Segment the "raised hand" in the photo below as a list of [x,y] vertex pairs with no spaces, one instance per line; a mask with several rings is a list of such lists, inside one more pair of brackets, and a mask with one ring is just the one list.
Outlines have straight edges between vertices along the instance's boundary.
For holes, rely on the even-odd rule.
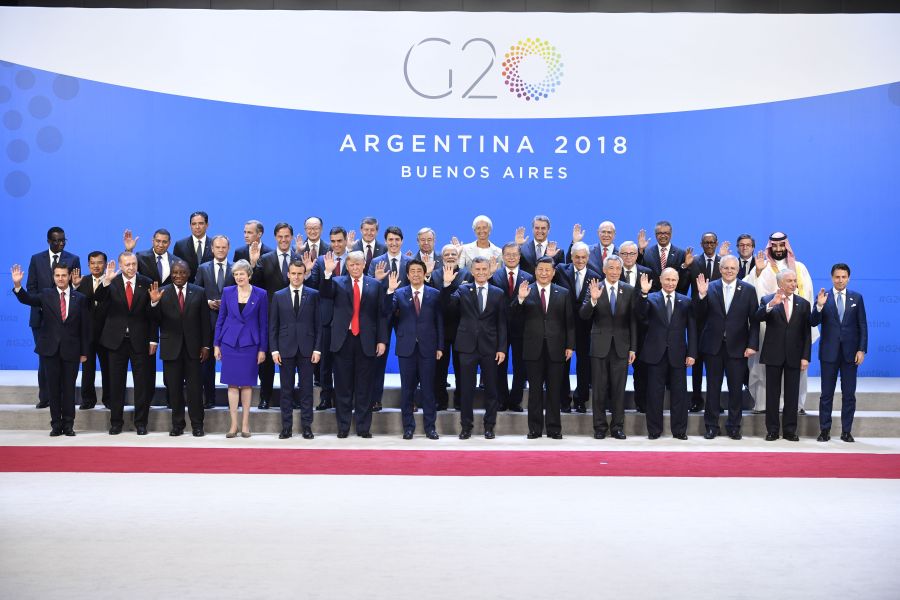
[[704,274],[701,273],[696,280],[696,284],[698,295],[702,298],[706,296],[708,289],[709,282],[707,280]]
[[323,261],[325,269],[325,273],[330,276],[333,272],[336,264],[332,250],[324,254]]
[[444,286],[448,286],[454,281],[456,277],[456,273],[452,269],[445,265],[442,275],[443,282]]
[[686,267],[692,264],[694,259],[693,248],[688,246],[685,250],[685,255],[684,264]]
[[387,260],[379,261],[376,266],[374,274],[375,277],[378,281],[382,281],[387,275]]
[[557,242],[553,241],[549,241],[546,251],[545,255],[554,258],[558,250]]
[[304,263],[306,271],[307,276],[311,274],[313,269],[315,265],[315,261],[312,257],[311,251],[307,250],[302,256],[302,259]]
[[255,266],[260,256],[261,250],[261,246],[259,241],[254,241],[249,247],[249,256],[251,264]]
[[114,278],[120,273],[116,268],[115,260],[108,261],[106,270],[103,277],[103,281],[104,285],[109,285]]
[[302,233],[298,233],[295,238],[295,252],[300,253],[305,243]]
[[406,256],[411,258],[413,257],[413,253],[411,250],[407,250],[405,254]]
[[649,243],[646,232],[643,228],[638,231],[637,242],[639,253],[643,253],[646,248],[648,247]]
[[530,292],[530,287],[528,282],[523,280],[520,284],[518,288],[518,296],[519,300],[525,300]]
[[73,268],[71,272],[72,282],[73,287],[78,287],[82,281],[82,277],[81,273],[80,268]]
[[719,256],[722,257],[726,256],[730,254],[730,241],[724,241],[721,245],[718,252]]
[[130,229],[126,229],[123,235],[123,239],[124,249],[129,252],[133,251],[137,244],[139,237],[133,237],[132,233]]
[[489,265],[490,273],[493,274],[499,267],[499,262],[497,258],[498,257],[492,256],[489,260]]
[[461,241],[455,236],[451,236],[451,244],[455,247],[456,247],[458,253],[461,253],[461,250],[463,245]]
[[765,251],[761,250],[757,254],[755,258],[755,265],[757,273],[757,277],[764,270],[768,262]]
[[353,245],[355,244],[356,238],[356,234],[355,230],[351,230],[347,235],[347,243],[346,245],[348,249],[352,249]]
[[827,294],[825,288],[821,288],[817,296],[817,306],[820,311],[825,306],[827,299]]
[[598,301],[601,296],[603,291],[598,279],[595,278],[590,280],[589,287],[589,291],[591,300],[595,302]]
[[149,291],[149,295],[152,303],[158,303],[166,290],[159,289],[159,283],[155,281],[150,284]]
[[525,234],[525,226],[521,226],[516,229],[515,236],[514,240],[516,244],[521,246],[523,244],[527,241],[527,237]]
[[583,241],[585,233],[581,225],[577,223],[573,226],[572,235],[572,242],[575,243]]
[[11,275],[14,286],[14,288],[21,288],[21,283],[24,277],[24,272],[19,264],[14,264],[11,268]]
[[388,274],[388,291],[392,293],[399,287],[400,279],[398,272],[392,272]]
[[428,256],[423,259],[426,267],[426,276],[431,275],[434,268],[435,263],[433,255],[429,254]]
[[652,285],[649,274],[643,272],[640,277],[640,285],[642,293],[646,295],[651,291]]
[[782,303],[785,297],[782,289],[778,288],[774,294],[773,299],[769,302],[768,306],[773,308]]

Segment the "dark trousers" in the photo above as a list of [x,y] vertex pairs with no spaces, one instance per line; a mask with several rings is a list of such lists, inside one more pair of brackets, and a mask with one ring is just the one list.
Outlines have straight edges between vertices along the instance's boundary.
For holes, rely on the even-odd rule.
[[216,400],[215,375],[216,375],[216,362],[212,357],[201,364],[202,384],[204,403],[215,404]]
[[481,375],[484,386],[485,408],[483,423],[485,429],[494,429],[498,404],[496,379],[497,373],[495,358],[495,354],[460,353],[460,368],[457,372],[457,385],[460,390],[461,429],[472,429],[474,422],[474,415],[473,408],[476,385],[476,373],[479,365],[481,369]]
[[647,403],[647,390],[648,386],[647,365],[636,359],[632,365],[633,372],[634,398],[635,407],[642,411],[646,411]]
[[105,405],[109,399],[109,373],[108,350],[95,341],[90,344],[86,362],[82,363],[81,395],[82,401],[97,402],[96,381],[97,364],[99,361],[99,369],[101,373],[101,387],[102,401]]
[[[49,402],[49,397],[46,378],[46,371],[44,361],[44,357],[38,354],[38,384],[39,388],[38,399],[41,404]],[[38,328],[32,328],[33,337],[35,344],[37,344]]]
[[[512,352],[507,354],[504,361],[497,366],[497,391],[499,407],[504,410],[509,407],[521,406],[523,397],[526,379],[526,369],[523,358],[523,338],[512,338],[508,341]],[[511,361],[513,377],[512,386],[509,385],[508,372]]]
[[[819,412],[820,430],[830,430],[832,425],[832,413],[834,392],[836,387],[838,374],[840,373],[842,398],[841,415],[841,422],[842,434],[851,432],[856,405],[855,392],[858,366],[852,362],[845,362],[841,358],[840,362],[831,362],[821,361],[821,391]],[[839,347],[839,358],[843,356],[843,349]]]
[[375,357],[365,356],[359,336],[354,336],[348,332],[344,344],[334,355],[335,399],[336,418],[339,432],[348,432],[351,425],[351,418],[355,413],[357,433],[369,432],[371,424],[371,381],[375,364]]
[[[335,390],[333,372],[333,366],[334,358],[332,353],[328,351],[323,351],[321,355],[320,361],[317,366],[319,367],[320,397],[320,401],[328,402],[333,404]],[[323,338],[323,347],[328,347]]]
[[766,428],[768,433],[779,434],[779,407],[782,389],[782,375],[784,379],[784,399],[783,412],[781,420],[781,429],[784,435],[795,434],[797,428],[799,393],[801,370],[797,367],[792,367],[785,365],[766,365]]
[[270,354],[267,351],[265,359],[258,367],[258,374],[260,382],[260,401],[271,401],[273,392],[275,371],[275,366]]
[[[622,431],[624,427],[624,402],[628,363],[627,357],[618,357],[611,348],[606,358],[591,357],[592,381],[592,403],[594,432],[606,433],[610,428],[614,431]],[[611,422],[607,423],[606,412],[608,407],[611,412]]]
[[[205,413],[203,408],[201,363],[199,357],[190,359],[183,345],[178,359],[163,361],[164,376],[169,393],[172,415],[172,430],[183,430],[186,424],[185,419],[185,404],[186,404],[192,428],[197,429],[203,427]],[[211,357],[207,362],[216,362]]]
[[401,382],[401,414],[404,431],[415,431],[416,426],[413,408],[417,386],[421,386],[421,404],[423,411],[423,420],[425,432],[435,430],[436,424],[436,407],[434,393],[434,377],[436,360],[434,356],[422,357],[417,343],[412,354],[407,357],[398,357]]
[[649,435],[661,435],[663,431],[663,411],[666,382],[669,381],[670,397],[670,428],[673,435],[681,435],[686,433],[689,407],[686,385],[686,366],[674,367],[670,365],[669,357],[664,355],[663,359],[658,364],[645,364],[647,375],[646,422]]
[[387,359],[390,346],[390,340],[388,341],[386,352],[379,357],[375,356],[370,388],[370,402],[373,406],[377,402],[381,402],[382,400]]
[[[460,372],[459,361],[459,354],[454,347],[453,340],[445,339],[442,357],[436,362],[436,366],[434,384],[434,392],[437,405],[443,407],[447,407],[449,403],[449,395],[447,386],[449,366],[452,359],[453,371],[456,375]],[[458,381],[454,393],[454,406],[460,407],[460,391]]]
[[132,347],[130,340],[126,337],[118,348],[109,350],[110,394],[110,400],[106,403],[111,412],[110,421],[111,425],[121,427],[124,422],[124,410],[126,390],[126,378],[129,361],[131,365],[134,384],[134,424],[147,426],[150,404],[150,399],[147,395],[147,366],[151,359],[155,360],[156,356],[148,356],[148,346],[143,345],[142,351],[135,351]]
[[[590,399],[591,371],[590,346],[590,326],[584,331],[580,328],[576,328],[576,341],[575,350],[576,372],[576,388],[572,398],[577,406],[586,405]],[[567,391],[569,387],[569,378],[565,376],[564,387]],[[562,398],[560,402],[564,405],[568,405],[567,398]],[[565,374],[568,375],[570,368],[566,368]]]
[[707,390],[704,419],[706,428],[719,433],[719,417],[721,409],[721,390],[723,379],[727,377],[728,389],[728,416],[726,420],[726,431],[730,434],[740,431],[742,422],[742,389],[745,373],[747,369],[747,358],[734,358],[728,355],[724,339],[717,353],[704,355],[707,377]]
[[[702,357],[698,357],[695,363],[692,367],[692,391],[691,398],[692,402],[702,402],[702,386],[704,367],[705,362]],[[707,367],[707,377],[708,375],[708,365]]]
[[74,427],[76,388],[76,379],[79,365],[79,361],[69,361],[62,359],[58,352],[52,356],[41,356],[44,367],[46,378],[45,382],[51,417],[51,428],[57,430],[70,428]]
[[[303,356],[298,353],[292,357],[281,357],[282,363],[279,369],[281,391],[280,402],[280,408],[283,428],[291,428],[293,423],[293,401],[299,399],[301,423],[301,427],[311,427],[313,422],[313,387],[314,367],[309,356]],[[295,372],[299,378],[299,385],[295,387],[294,382]]]
[[564,378],[567,362],[551,362],[546,342],[544,340],[541,356],[539,360],[525,362],[529,386],[528,411],[528,425],[529,433],[541,435],[546,424],[546,433],[549,435],[561,433],[561,421],[560,408],[561,398],[565,393]]

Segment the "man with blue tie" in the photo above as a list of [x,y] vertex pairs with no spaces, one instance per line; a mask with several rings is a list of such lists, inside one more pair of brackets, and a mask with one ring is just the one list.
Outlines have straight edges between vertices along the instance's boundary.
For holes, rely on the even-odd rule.
[[820,434],[816,441],[829,442],[832,420],[833,397],[839,373],[841,380],[842,401],[841,416],[841,441],[855,442],[851,432],[856,404],[855,392],[858,366],[863,363],[867,351],[868,337],[865,306],[861,293],[847,289],[850,277],[850,267],[844,263],[836,263],[831,270],[833,288],[829,294],[823,287],[819,293],[809,321],[812,326],[822,326],[819,356],[821,367],[821,390],[819,416],[820,422]]
[[417,257],[407,262],[406,273],[409,285],[401,287],[399,273],[391,272],[388,276],[388,285],[384,300],[384,312],[396,329],[397,340],[395,352],[398,358],[401,381],[401,412],[403,424],[403,439],[412,440],[415,429],[414,400],[417,386],[421,387],[421,397],[425,433],[428,438],[435,440],[439,437],[436,431],[436,410],[434,390],[434,378],[436,363],[442,356],[443,341],[443,318],[439,291],[425,285],[426,264]]
[[372,416],[370,400],[375,359],[385,353],[388,340],[386,320],[382,315],[384,288],[376,279],[364,276],[365,256],[360,250],[348,253],[345,275],[332,277],[335,267],[334,257],[329,252],[325,257],[325,273],[319,289],[322,298],[331,300],[333,306],[330,327],[330,351],[334,354],[335,404],[339,438],[347,438],[354,413],[356,420],[357,435],[363,438],[371,438],[370,428]]
[[[220,234],[212,237],[210,241],[214,260],[199,265],[195,280],[195,284],[204,290],[209,310],[212,329],[214,331],[221,303],[222,290],[227,286],[234,286],[235,282],[231,270],[232,264],[227,258],[231,241],[225,236]],[[207,360],[200,365],[203,373],[204,409],[210,409],[215,407],[215,375],[216,371],[215,360]]]
[[533,275],[538,259],[544,256],[548,256],[554,260],[554,265],[565,262],[564,252],[558,248],[556,243],[548,240],[550,228],[550,218],[545,215],[536,215],[532,221],[533,240],[528,243],[524,227],[517,227],[515,239],[520,248],[521,256],[520,267],[526,272]]
[[[287,439],[292,436],[293,414],[292,410],[295,403],[300,405],[302,436],[305,440],[314,438],[311,428],[313,420],[313,366],[320,361],[322,337],[320,323],[319,292],[303,285],[307,266],[303,260],[295,259],[289,265],[289,286],[276,292],[270,307],[269,322],[269,343],[273,362],[279,366],[281,393],[280,407],[282,419],[282,429],[278,439]],[[295,372],[299,377],[299,390],[294,385]]]
[[719,424],[721,390],[724,374],[728,383],[728,416],[726,422],[726,431],[730,439],[741,440],[742,406],[742,390],[747,368],[747,359],[755,354],[759,347],[759,324],[755,318],[756,308],[756,290],[751,284],[737,280],[739,265],[737,257],[728,255],[721,258],[719,265],[721,278],[710,283],[702,273],[696,280],[697,294],[693,301],[700,325],[699,350],[704,359],[707,373],[707,390],[705,408],[705,439],[713,439],[720,433]]
[[[497,381],[498,385],[498,411],[523,412],[522,403],[527,375],[522,355],[523,345],[523,327],[521,315],[514,315],[508,311],[507,316],[507,334],[512,353],[506,353],[506,358],[498,367]],[[491,284],[505,291],[508,304],[515,299],[519,285],[524,282],[529,283],[533,281],[533,276],[520,268],[520,246],[513,241],[504,245],[502,249],[503,266],[497,269],[490,280]],[[512,365],[513,377],[511,388],[509,384],[508,373],[510,361]]]

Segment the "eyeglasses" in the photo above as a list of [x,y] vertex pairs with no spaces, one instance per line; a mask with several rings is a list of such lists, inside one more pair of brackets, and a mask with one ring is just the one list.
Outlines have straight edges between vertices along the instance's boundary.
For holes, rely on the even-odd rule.
[[637,256],[638,253],[634,251],[630,252],[619,252],[619,256]]

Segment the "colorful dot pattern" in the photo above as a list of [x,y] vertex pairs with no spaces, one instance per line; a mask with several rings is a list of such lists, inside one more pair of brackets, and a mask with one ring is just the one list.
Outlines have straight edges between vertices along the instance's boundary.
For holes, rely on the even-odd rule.
[[[527,38],[512,45],[504,56],[504,60],[502,64],[502,77],[510,92],[527,101],[537,101],[548,98],[559,87],[563,74],[563,65],[561,55],[549,41],[538,38]],[[543,80],[537,83],[527,82],[522,79],[519,72],[520,63],[529,56],[539,56],[546,64],[547,73]]]

